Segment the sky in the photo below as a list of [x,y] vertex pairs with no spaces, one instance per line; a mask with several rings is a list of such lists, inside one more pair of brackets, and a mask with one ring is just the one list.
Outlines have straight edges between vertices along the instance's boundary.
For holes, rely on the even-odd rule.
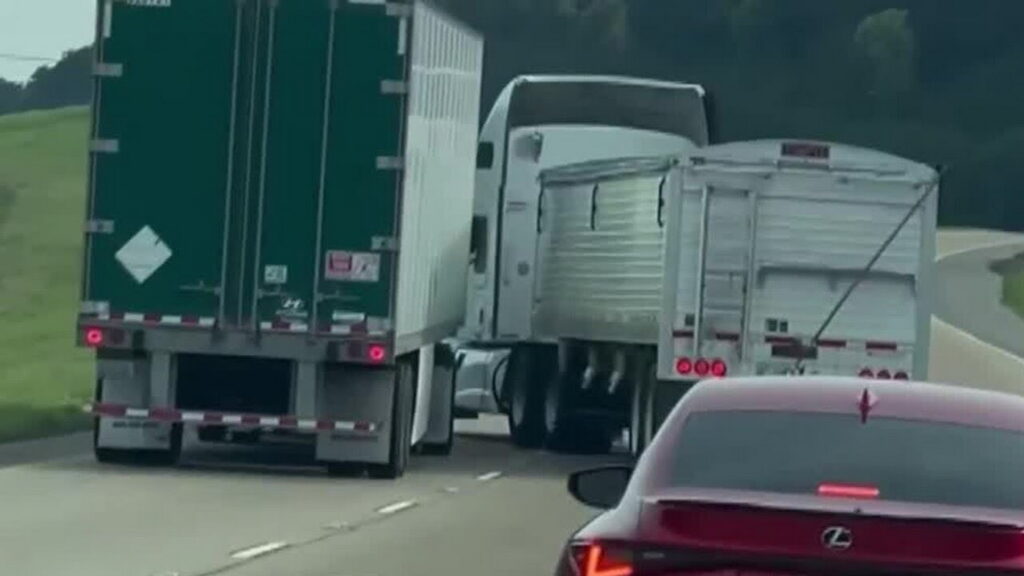
[[96,0],[0,0],[0,78],[21,82],[26,81],[38,66],[49,64],[45,61],[19,60],[12,57],[48,58],[59,59],[64,51],[91,44],[94,34]]

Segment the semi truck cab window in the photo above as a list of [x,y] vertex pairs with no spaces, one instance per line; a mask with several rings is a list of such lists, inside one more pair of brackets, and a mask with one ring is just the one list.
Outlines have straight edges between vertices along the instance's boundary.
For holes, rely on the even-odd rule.
[[474,216],[472,221],[470,254],[475,273],[480,274],[486,273],[487,269],[487,216]]
[[490,169],[493,167],[494,157],[494,144],[491,142],[482,141],[478,145],[476,164],[477,169]]

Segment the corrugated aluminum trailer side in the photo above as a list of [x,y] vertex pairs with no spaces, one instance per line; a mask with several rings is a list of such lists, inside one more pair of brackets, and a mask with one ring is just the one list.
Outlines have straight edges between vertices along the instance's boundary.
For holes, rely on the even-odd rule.
[[544,192],[537,218],[540,241],[534,323],[538,337],[557,344],[562,373],[552,380],[543,399],[548,427],[555,439],[574,450],[603,449],[616,426],[629,425],[633,452],[640,453],[682,395],[699,380],[725,376],[796,373],[891,379],[926,378],[934,267],[938,175],[930,167],[884,153],[841,144],[768,140],[710,146],[678,158],[634,158],[559,167],[543,172]]
[[433,346],[456,329],[464,309],[464,287],[450,280],[466,276],[471,218],[474,135],[478,124],[483,42],[474,32],[426,3],[329,0],[169,0],[137,3],[100,0],[97,27],[97,58],[79,342],[98,350],[96,451],[101,460],[147,454],[176,459],[183,422],[201,422],[200,438],[216,439],[283,431],[315,434],[318,458],[341,467],[371,465],[371,473],[401,475],[411,441],[449,449],[451,407],[434,397],[450,397],[450,354]]

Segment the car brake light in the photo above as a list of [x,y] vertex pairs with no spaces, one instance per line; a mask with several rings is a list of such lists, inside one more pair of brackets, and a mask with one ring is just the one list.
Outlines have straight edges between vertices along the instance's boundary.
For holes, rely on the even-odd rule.
[[863,368],[858,374],[860,378],[874,378],[874,372],[869,368]]
[[98,347],[102,345],[104,341],[104,334],[102,330],[98,328],[89,328],[85,330],[84,339],[86,344],[91,347]]
[[715,359],[711,364],[711,374],[716,377],[720,378],[725,376],[727,374],[728,368],[725,362],[720,359]]
[[878,487],[860,485],[838,484],[825,483],[818,486],[818,496],[847,498],[866,499],[874,499],[879,497],[880,493]]
[[581,576],[633,576],[633,565],[631,555],[625,552],[608,549],[596,543],[574,546],[572,556],[577,573]]
[[707,375],[710,371],[710,364],[706,359],[701,358],[696,361],[694,365],[694,371],[698,376],[703,377]]
[[881,369],[877,374],[877,378],[880,379],[891,379],[891,372],[885,369]]
[[694,368],[692,361],[688,358],[681,358],[677,360],[675,367],[678,374],[683,375],[688,375],[692,373]]
[[386,348],[382,345],[378,344],[374,344],[369,346],[368,352],[368,356],[371,361],[376,362],[382,362],[385,358],[387,353]]

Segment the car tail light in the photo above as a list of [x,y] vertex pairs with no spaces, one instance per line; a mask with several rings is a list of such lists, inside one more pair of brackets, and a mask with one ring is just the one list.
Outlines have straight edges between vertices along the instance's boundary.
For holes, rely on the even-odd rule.
[[899,371],[894,375],[894,379],[899,380],[905,380],[903,381],[909,380],[909,375],[907,372],[903,371]]
[[885,369],[881,369],[877,374],[877,378],[880,379],[891,379],[892,377],[890,371],[889,371]]
[[683,375],[688,375],[692,373],[694,368],[693,363],[689,358],[679,358],[676,362],[675,368],[678,374]]
[[879,497],[881,491],[875,486],[825,483],[818,486],[818,496],[847,498],[866,499],[874,499]]
[[104,332],[99,328],[86,328],[84,334],[84,340],[87,346],[95,348],[103,345],[105,338]]
[[383,362],[387,355],[387,351],[384,345],[378,344],[371,344],[368,349],[368,357],[371,361],[376,363]]
[[869,368],[863,368],[858,374],[860,378],[874,378],[874,372]]
[[720,378],[725,376],[727,374],[728,368],[725,362],[720,359],[715,359],[711,364],[711,374],[716,377]]
[[694,364],[694,370],[697,375],[701,377],[707,376],[710,371],[710,363],[702,358],[697,360]]
[[632,554],[628,552],[614,549],[598,543],[591,543],[572,546],[572,560],[577,573],[581,576],[632,576],[634,572]]

